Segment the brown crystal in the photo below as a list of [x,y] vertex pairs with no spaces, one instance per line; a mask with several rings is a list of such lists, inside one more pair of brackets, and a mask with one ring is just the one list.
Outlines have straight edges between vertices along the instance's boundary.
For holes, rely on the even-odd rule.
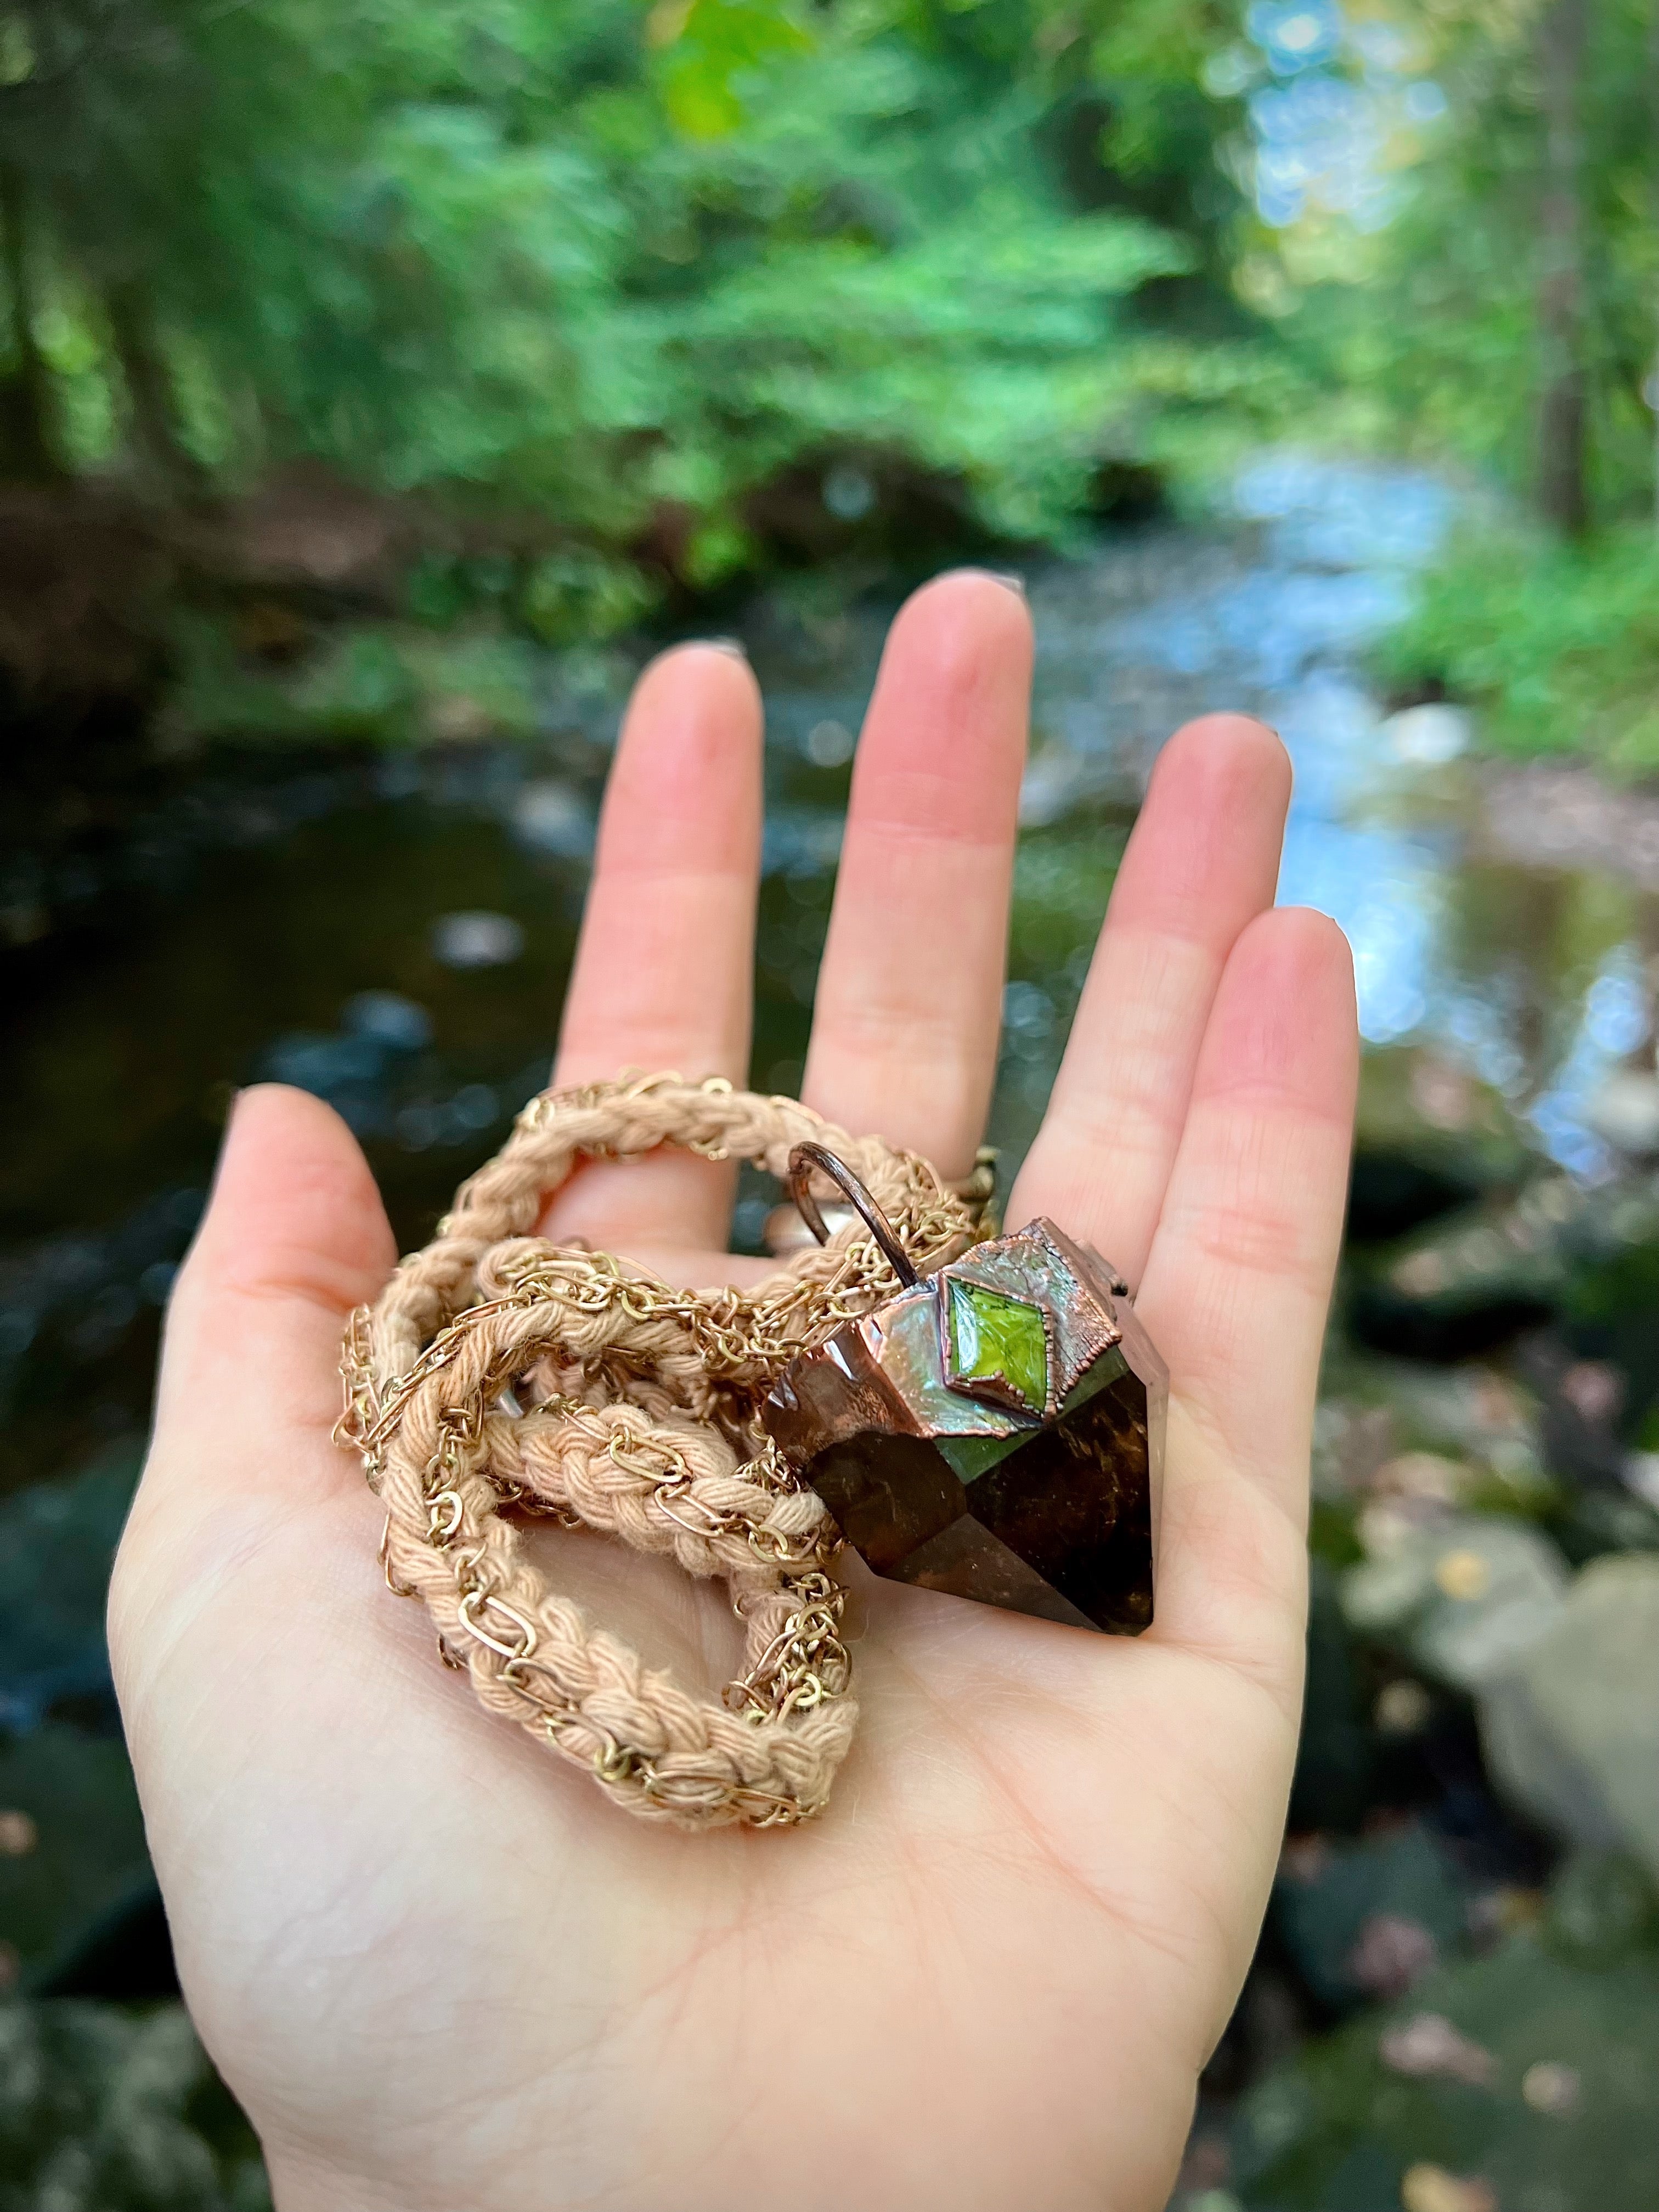
[[[1167,1384],[1161,1361],[1103,1262],[1044,1221],[973,1251],[960,1262],[840,1330],[826,1346],[795,1363],[767,1405],[767,1427],[834,1513],[849,1542],[879,1575],[1107,1632],[1135,1633],[1152,1620],[1153,1520]],[[953,1275],[1005,1296],[1040,1297],[1053,1329],[1063,1395],[1054,1417],[1043,1420],[964,1396],[948,1379],[949,1279]]]

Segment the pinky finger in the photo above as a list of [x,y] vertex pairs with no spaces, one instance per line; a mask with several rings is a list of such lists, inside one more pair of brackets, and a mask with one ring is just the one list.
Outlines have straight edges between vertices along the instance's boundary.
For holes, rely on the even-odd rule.
[[1137,1304],[1171,1370],[1170,1431],[1158,1564],[1158,1633],[1281,1680],[1292,1694],[1299,1679],[1309,1455],[1320,1356],[1343,1223],[1358,1063],[1352,960],[1343,935],[1325,916],[1294,908],[1266,913],[1243,932],[1227,963],[1200,1051],[1190,1107]]

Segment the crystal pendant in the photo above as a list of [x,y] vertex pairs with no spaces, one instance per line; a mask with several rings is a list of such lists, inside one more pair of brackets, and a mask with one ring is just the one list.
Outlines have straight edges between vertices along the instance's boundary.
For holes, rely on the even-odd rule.
[[772,1438],[833,1511],[848,1540],[880,1576],[1106,1632],[1136,1633],[1152,1620],[1153,1542],[1167,1403],[1167,1373],[1121,1285],[1098,1255],[1041,1218],[1018,1232],[978,1246],[932,1277],[920,1279],[792,1364],[767,1400],[762,1416]]

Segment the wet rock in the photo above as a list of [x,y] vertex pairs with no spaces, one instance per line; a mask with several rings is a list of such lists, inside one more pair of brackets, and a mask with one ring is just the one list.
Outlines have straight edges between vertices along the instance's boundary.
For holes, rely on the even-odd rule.
[[1543,1929],[1546,1940],[1557,1952],[1583,1966],[1606,1966],[1644,1947],[1659,1947],[1659,1889],[1636,1861],[1623,1853],[1582,1850],[1573,1853],[1558,1872],[1551,1886]]
[[1588,768],[1540,764],[1490,771],[1485,787],[1482,824],[1486,843],[1503,857],[1530,866],[1601,870],[1649,889],[1659,888],[1659,799],[1651,793],[1608,785]]
[[481,910],[472,910],[445,915],[434,922],[431,935],[433,956],[443,965],[457,970],[469,970],[510,964],[521,956],[526,942],[523,927],[510,915]]
[[1471,718],[1467,710],[1445,702],[1430,702],[1404,708],[1383,720],[1380,738],[1396,760],[1414,766],[1437,766],[1460,757],[1468,749],[1473,735]]
[[270,2198],[252,2135],[215,2081],[181,2007],[171,2004],[137,2017],[103,2005],[0,2002],[0,2191],[21,2212],[269,2212]]
[[[87,1389],[87,1370],[114,1350],[143,1313],[164,1304],[175,1269],[199,1216],[205,1194],[198,1188],[164,1189],[104,1228],[69,1230],[0,1255],[0,1486],[20,1497],[21,1484],[33,1494],[40,1448],[26,1419],[15,1418],[47,1375],[74,1376],[69,1389],[77,1395]],[[0,1504],[0,1577],[4,1575],[6,1516],[11,1508]],[[5,1594],[0,1588],[0,1654],[5,1648]],[[0,1726],[4,1726],[4,1658],[0,1656]],[[137,1445],[127,1450],[130,1484]],[[145,1416],[135,1407],[135,1423]]]
[[1462,1942],[1468,1928],[1468,1887],[1446,1852],[1429,1831],[1413,1822],[1389,1833],[1349,1843],[1327,1837],[1300,1838],[1286,1846],[1273,1895],[1274,1927],[1315,1996],[1328,2007],[1346,2010],[1369,1996],[1394,1995],[1415,1985]]
[[360,993],[346,1003],[341,1016],[342,1027],[349,1033],[365,1037],[392,1051],[409,1053],[422,1051],[432,1041],[432,1018],[419,1003],[392,991],[376,990]]
[[392,1091],[431,1041],[430,1018],[416,1002],[389,991],[373,991],[357,994],[343,1007],[339,1029],[334,1032],[291,1031],[277,1037],[261,1054],[257,1071],[261,1079],[290,1085],[328,1101],[361,1137],[379,1133],[390,1120]]
[[1355,1631],[1395,1643],[1430,1674],[1464,1690],[1477,1690],[1507,1673],[1558,1618],[1569,1582],[1565,1564],[1547,1538],[1523,1522],[1485,1515],[1450,1514],[1431,1509],[1425,1516],[1384,1501],[1367,1511],[1361,1524],[1370,1556],[1345,1577],[1342,1595],[1345,1613]]
[[1434,1972],[1392,2011],[1367,2011],[1304,2048],[1245,2095],[1235,2119],[1230,2187],[1248,2212],[1286,2212],[1289,2207],[1346,2212],[1473,2212],[1476,2205],[1507,2212],[1643,2212],[1659,2199],[1659,2131],[1653,2127],[1652,2083],[1659,2075],[1659,1950],[1631,1948],[1604,1967],[1565,1959],[1534,1933],[1521,1933],[1487,1958],[1460,1960]]
[[1659,1556],[1634,1554],[1597,1559],[1581,1571],[1554,1619],[1517,1658],[1505,1682],[1492,1685],[1481,1705],[1481,1729],[1486,1752],[1498,1784],[1548,1827],[1571,1840],[1599,1849],[1621,1846],[1659,1877]]
[[593,849],[595,832],[592,813],[582,796],[565,782],[543,777],[526,782],[514,799],[509,819],[515,836],[535,850],[563,858],[586,859]]
[[148,1883],[149,1868],[142,1819],[125,1749],[118,1739],[90,1737],[68,1727],[47,1725],[27,1738],[0,1745],[0,1806],[15,1837],[24,1822],[32,1838],[27,1850],[12,1850],[0,1859],[0,1939],[12,1948],[24,1987],[37,1985],[71,1956],[98,1923]]
[[1401,1047],[1366,1054],[1363,1065],[1351,1199],[1350,1235],[1363,1242],[1391,1240],[1468,1202],[1522,1170],[1528,1157],[1508,1104],[1498,1091],[1430,1047]]
[[1646,1158],[1659,1153],[1659,1081],[1649,1073],[1627,1069],[1611,1075],[1590,1097],[1585,1112],[1589,1126],[1618,1151],[1632,1158]]
[[124,1445],[67,1481],[32,1486],[0,1504],[0,1732],[25,1733],[39,1725],[53,1705],[64,1700],[106,1699],[111,1694],[102,1620],[110,1567],[137,1472],[137,1449]]

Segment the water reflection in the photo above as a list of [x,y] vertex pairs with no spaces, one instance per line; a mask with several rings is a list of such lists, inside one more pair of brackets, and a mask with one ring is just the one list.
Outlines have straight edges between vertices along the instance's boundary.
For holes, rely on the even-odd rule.
[[1141,610],[1118,631],[1117,645],[1190,676],[1215,704],[1226,699],[1228,682],[1254,691],[1293,755],[1297,779],[1279,896],[1332,914],[1353,945],[1362,1033],[1374,1045],[1427,1037],[1522,1108],[1542,1151],[1581,1177],[1605,1176],[1616,1162],[1596,1110],[1612,1074],[1650,1033],[1645,963],[1632,892],[1615,881],[1482,865],[1472,851],[1479,827],[1479,788],[1455,768],[1468,733],[1457,710],[1428,704],[1390,716],[1361,672],[1365,647],[1396,615],[1444,537],[1453,510],[1446,488],[1417,472],[1332,465],[1296,456],[1267,458],[1242,472],[1234,495],[1237,513],[1262,525],[1261,559],[1201,593],[1175,593]]

